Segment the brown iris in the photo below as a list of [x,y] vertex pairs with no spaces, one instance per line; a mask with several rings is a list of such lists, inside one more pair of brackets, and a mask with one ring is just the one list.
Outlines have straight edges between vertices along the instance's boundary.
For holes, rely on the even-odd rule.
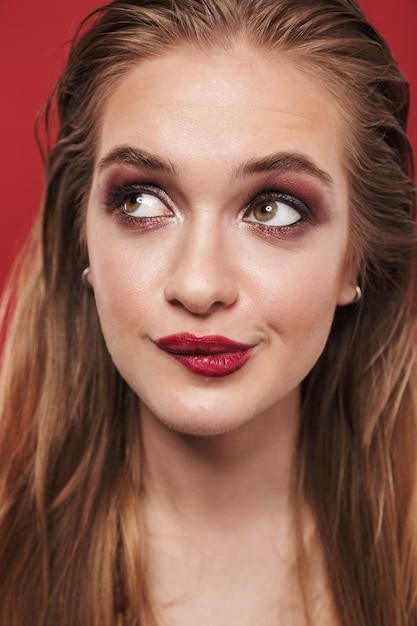
[[133,194],[124,201],[123,206],[123,210],[127,213],[134,213],[140,206],[142,204],[143,198],[142,194]]
[[265,222],[270,220],[276,215],[277,211],[277,207],[275,202],[260,201],[253,207],[252,211],[253,215],[258,221]]

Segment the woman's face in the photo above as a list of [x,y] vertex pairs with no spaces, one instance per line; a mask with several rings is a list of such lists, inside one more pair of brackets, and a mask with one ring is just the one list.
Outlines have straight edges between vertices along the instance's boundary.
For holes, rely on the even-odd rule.
[[284,58],[270,58],[250,49],[213,53],[179,49],[164,56],[139,63],[114,89],[104,106],[94,178],[87,211],[87,240],[91,270],[90,278],[105,339],[115,365],[147,409],[162,422],[181,432],[211,435],[231,430],[262,414],[280,415],[297,405],[300,385],[325,347],[336,306],[348,304],[355,295],[354,273],[348,266],[348,191],[342,156],[341,126],[333,99],[320,84]]

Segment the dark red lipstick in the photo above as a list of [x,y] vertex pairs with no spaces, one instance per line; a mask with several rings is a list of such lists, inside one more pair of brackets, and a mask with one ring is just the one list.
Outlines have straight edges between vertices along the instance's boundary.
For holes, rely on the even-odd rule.
[[169,354],[191,372],[204,376],[213,377],[220,377],[230,375],[244,366],[252,356],[253,345],[243,344],[218,335],[211,335],[199,337],[188,333],[181,333],[160,338],[154,342],[161,349]]

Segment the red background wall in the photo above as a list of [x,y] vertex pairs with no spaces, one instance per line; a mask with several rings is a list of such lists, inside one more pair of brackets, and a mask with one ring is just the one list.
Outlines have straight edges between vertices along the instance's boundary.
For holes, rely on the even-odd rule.
[[[0,223],[0,290],[3,285],[11,264],[31,225],[42,195],[42,169],[33,134],[33,126],[37,113],[47,97],[64,64],[66,43],[70,38],[78,21],[91,10],[102,4],[102,0],[72,0],[68,2],[56,0],[0,0],[0,69],[2,86],[0,96],[0,135],[1,139],[0,160],[1,170]],[[417,0],[361,0],[362,5],[370,19],[382,32],[390,44],[401,68],[411,82],[412,92],[412,113],[410,125],[410,136],[417,153],[417,42],[415,34],[417,26]]]

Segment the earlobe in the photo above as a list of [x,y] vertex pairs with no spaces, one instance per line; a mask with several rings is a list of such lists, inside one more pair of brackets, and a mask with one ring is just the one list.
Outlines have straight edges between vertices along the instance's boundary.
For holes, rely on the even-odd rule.
[[337,303],[338,306],[345,306],[358,303],[362,296],[362,290],[360,286],[362,279],[358,261],[354,257],[352,251],[345,260],[345,265],[341,280]]
[[337,304],[340,306],[344,306],[352,304],[356,304],[362,297],[362,289],[358,284],[354,285],[351,283],[345,286],[340,292]]
[[87,288],[92,289],[92,285],[90,279],[90,268],[88,265],[83,271],[81,275],[81,281],[83,285]]
[[357,284],[355,288],[355,295],[352,301],[351,300],[351,304],[355,304],[361,299],[362,295],[362,291],[359,285]]

